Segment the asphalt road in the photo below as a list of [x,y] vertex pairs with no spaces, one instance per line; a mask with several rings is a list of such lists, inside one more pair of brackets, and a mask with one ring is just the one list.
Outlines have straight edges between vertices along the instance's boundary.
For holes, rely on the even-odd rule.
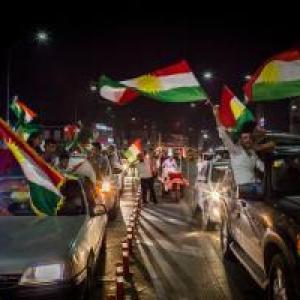
[[219,235],[219,231],[209,232],[205,232],[201,230],[201,223],[198,216],[194,212],[193,206],[188,196],[178,203],[168,200],[161,201],[158,205],[150,204],[143,209],[139,233],[139,242],[138,246],[139,252],[154,286],[157,299],[164,300],[170,299],[175,300],[195,299],[199,300],[208,299],[222,299],[257,300],[263,298],[263,294],[255,283],[239,263],[235,262],[227,262],[224,264],[221,256]]
[[[263,298],[263,294],[252,279],[238,262],[228,262],[224,264],[221,256],[219,236],[219,231],[207,232],[201,231],[201,221],[199,216],[195,213],[191,195],[187,193],[185,198],[176,203],[171,199],[161,200],[157,205],[149,204],[143,208],[138,233],[138,239],[135,248],[135,273],[137,290],[142,291],[134,293],[134,297],[125,298],[147,300],[151,299],[166,300],[207,299],[211,300],[218,299],[258,300]],[[114,272],[114,263],[120,259],[119,243],[124,234],[126,220],[132,206],[133,196],[127,193],[121,201],[121,211],[119,217],[108,226],[108,251],[103,278],[106,292],[98,288],[95,292],[93,299],[104,299],[108,291],[113,290]]]

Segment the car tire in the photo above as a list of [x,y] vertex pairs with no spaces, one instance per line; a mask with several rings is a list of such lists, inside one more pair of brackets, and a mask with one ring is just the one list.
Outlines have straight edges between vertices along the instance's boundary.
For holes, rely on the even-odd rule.
[[109,218],[111,221],[116,219],[118,215],[119,209],[119,197],[117,200],[116,198],[113,209],[109,212]]
[[86,300],[90,299],[92,294],[95,282],[94,275],[95,275],[94,264],[94,255],[91,253],[89,256],[87,263],[87,275],[84,284],[81,298],[82,300]]
[[210,231],[214,230],[215,226],[215,224],[211,221],[208,213],[207,212],[207,208],[204,204],[202,211],[201,209],[201,219],[202,229],[205,231]]
[[282,254],[277,254],[272,258],[269,270],[269,285],[267,290],[268,300],[292,300],[296,299],[292,285],[291,275],[286,261]]
[[230,245],[233,240],[230,234],[227,221],[224,219],[222,219],[220,231],[220,240],[221,246],[222,256],[224,260],[233,260],[234,258],[234,256],[230,248]]

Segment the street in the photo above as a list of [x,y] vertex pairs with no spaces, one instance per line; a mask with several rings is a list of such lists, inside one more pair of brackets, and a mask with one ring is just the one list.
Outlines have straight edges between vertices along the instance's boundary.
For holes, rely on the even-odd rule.
[[[135,251],[135,264],[144,267],[135,269],[134,273],[137,278],[136,289],[144,292],[134,294],[131,299],[170,299],[174,300],[195,299],[243,299],[247,300],[263,298],[263,294],[241,265],[237,261],[222,263],[218,231],[210,232],[201,231],[200,217],[193,212],[193,206],[190,200],[191,196],[187,194],[185,198],[176,203],[172,200],[167,198],[156,205],[150,203],[143,207],[138,232],[138,236]],[[112,246],[108,249],[118,248],[120,235],[116,234],[116,231],[122,231],[121,227],[122,217],[126,218],[131,208],[132,196],[126,193],[121,202],[122,215],[110,225],[108,234],[109,238],[108,243]],[[117,261],[115,250],[114,254],[109,253],[109,258],[105,273],[107,277],[106,291],[113,288],[113,261]],[[146,279],[151,277],[151,285]],[[94,299],[98,298],[99,292]]]

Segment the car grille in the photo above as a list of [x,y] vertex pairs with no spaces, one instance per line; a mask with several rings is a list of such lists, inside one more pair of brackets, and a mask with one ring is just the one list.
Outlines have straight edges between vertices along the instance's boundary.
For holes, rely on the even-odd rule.
[[13,274],[9,274],[5,275],[0,275],[0,289],[7,289],[12,288],[17,286],[19,281],[21,277],[21,275]]

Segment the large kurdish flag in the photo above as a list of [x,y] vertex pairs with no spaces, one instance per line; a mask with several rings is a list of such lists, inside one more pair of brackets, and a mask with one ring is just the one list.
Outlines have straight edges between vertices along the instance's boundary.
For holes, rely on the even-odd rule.
[[25,176],[29,183],[31,200],[31,207],[36,214],[40,216],[45,216],[47,215],[52,216],[57,214],[57,211],[62,203],[62,196],[59,190],[59,188],[64,181],[64,177],[50,166],[30,147],[16,134],[12,131],[6,123],[0,118],[0,133],[6,144],[22,169]]
[[[206,100],[207,96],[188,64],[184,59],[183,61],[159,70],[131,79],[115,83],[111,82],[110,85],[107,81],[107,86],[103,85],[103,76],[100,82],[100,92],[101,96],[109,100],[119,103],[126,103],[133,100],[137,95],[141,94],[162,102],[192,102]],[[103,92],[110,91],[110,94]],[[112,94],[118,97],[111,97]]]
[[300,50],[292,50],[290,51],[284,52],[271,58],[259,68],[251,79],[244,87],[245,94],[248,101],[261,101],[278,100],[290,97],[300,96]]
[[232,128],[236,132],[240,132],[240,131],[245,123],[254,120],[253,114],[251,112],[234,94],[227,86],[224,86],[222,91],[221,100],[219,111],[219,117],[222,124],[227,128]]

